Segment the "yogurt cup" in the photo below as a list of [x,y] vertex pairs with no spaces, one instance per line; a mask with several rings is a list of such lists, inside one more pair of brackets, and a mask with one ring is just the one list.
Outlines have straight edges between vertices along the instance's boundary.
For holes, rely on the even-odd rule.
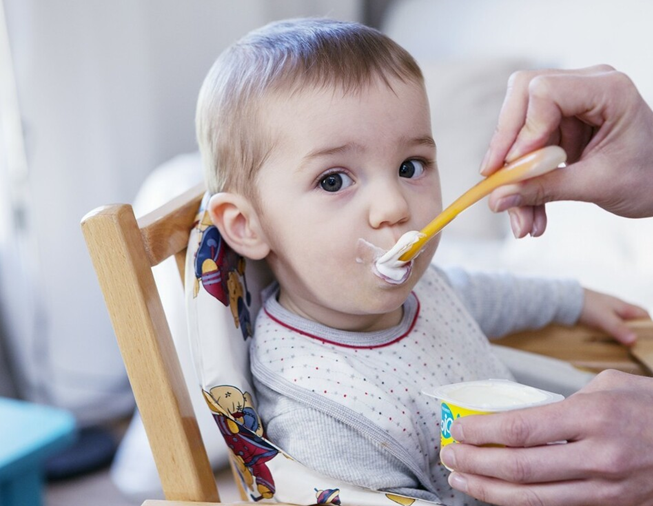
[[511,381],[500,379],[489,379],[485,380],[456,383],[441,386],[432,391],[422,393],[441,400],[441,449],[449,444],[458,442],[452,437],[450,430],[455,419],[471,415],[480,415],[544,405],[563,400],[564,396]]

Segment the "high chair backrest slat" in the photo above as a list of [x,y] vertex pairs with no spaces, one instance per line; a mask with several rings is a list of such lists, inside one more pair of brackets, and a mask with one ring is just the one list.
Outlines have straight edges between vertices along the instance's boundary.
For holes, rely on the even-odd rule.
[[[137,220],[143,238],[143,242],[150,265],[154,266],[173,255],[185,254],[189,233],[193,223],[204,192],[204,184],[199,184],[161,207],[145,215]],[[180,274],[184,273],[183,265],[185,261],[184,255],[181,265]]]
[[[103,293],[134,394],[151,446],[165,495],[168,500],[193,501],[220,501],[216,484],[202,440],[151,268],[170,256],[183,256],[198,205],[204,190],[198,186],[137,222],[131,205],[114,205],[102,207],[86,215],[82,221],[82,228]],[[183,273],[183,259],[177,258],[177,264]]]

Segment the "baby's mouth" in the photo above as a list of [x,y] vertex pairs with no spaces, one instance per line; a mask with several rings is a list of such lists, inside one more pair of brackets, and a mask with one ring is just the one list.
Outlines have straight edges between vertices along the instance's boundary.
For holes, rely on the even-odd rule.
[[373,273],[385,281],[390,284],[397,285],[402,284],[408,280],[412,271],[412,261],[406,262],[402,262],[402,265],[389,267],[386,265],[380,264],[378,260],[372,266]]
[[413,261],[405,262],[398,259],[417,241],[420,236],[420,232],[416,231],[410,231],[403,235],[395,245],[387,252],[380,248],[363,239],[359,239],[357,250],[357,261],[360,263],[370,263],[372,267],[372,272],[378,277],[390,284],[397,285],[402,284],[408,280],[412,271]]

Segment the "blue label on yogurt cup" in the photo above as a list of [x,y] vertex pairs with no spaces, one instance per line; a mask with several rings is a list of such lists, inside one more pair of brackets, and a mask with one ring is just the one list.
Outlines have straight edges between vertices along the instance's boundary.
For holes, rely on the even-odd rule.
[[441,433],[442,437],[446,439],[450,439],[451,437],[450,429],[452,424],[454,420],[453,414],[449,406],[445,402],[441,402]]

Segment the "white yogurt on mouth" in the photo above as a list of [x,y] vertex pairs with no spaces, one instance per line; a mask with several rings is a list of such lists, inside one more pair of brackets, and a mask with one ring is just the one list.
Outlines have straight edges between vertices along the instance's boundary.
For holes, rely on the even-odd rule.
[[412,261],[405,262],[398,259],[414,244],[418,241],[423,234],[418,231],[410,231],[402,235],[395,245],[388,251],[376,259],[373,265],[375,274],[391,284],[402,284],[408,279],[412,270]]

